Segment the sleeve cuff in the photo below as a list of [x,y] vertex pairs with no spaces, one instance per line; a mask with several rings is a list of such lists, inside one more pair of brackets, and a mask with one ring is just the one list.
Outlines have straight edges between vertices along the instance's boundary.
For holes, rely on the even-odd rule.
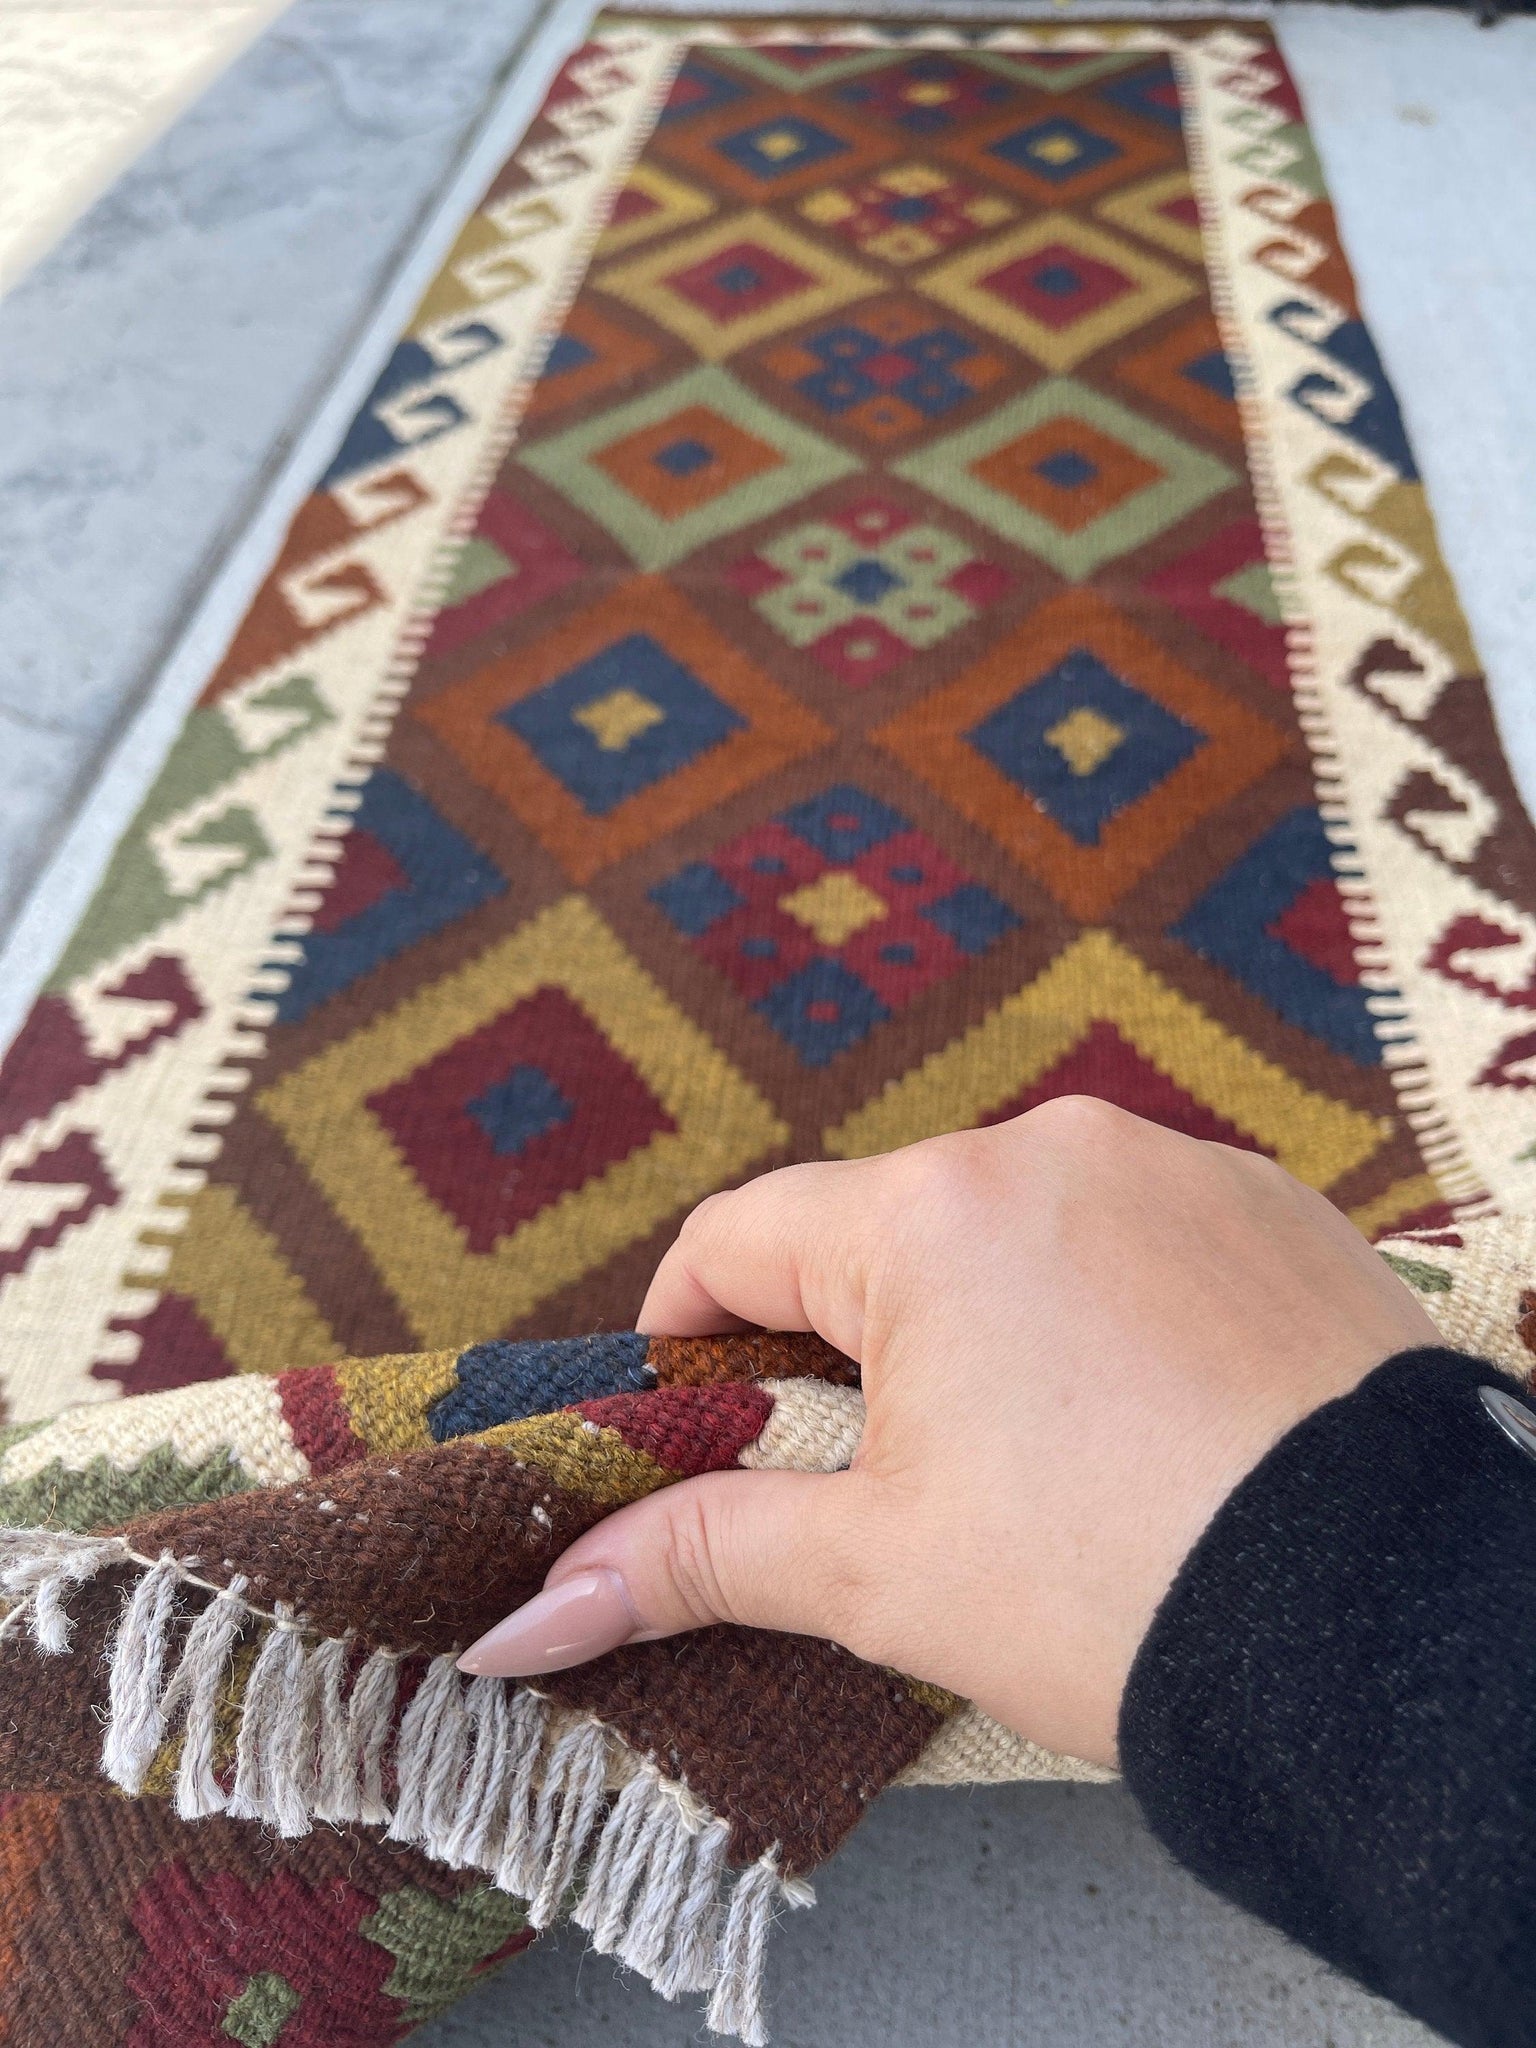
[[1536,2029],[1536,1615],[1536,1463],[1504,1436],[1479,1399],[1483,1385],[1514,1387],[1493,1365],[1447,1350],[1423,1349],[1394,1356],[1349,1395],[1314,1412],[1277,1444],[1219,1510],[1166,1594],[1131,1671],[1119,1716],[1122,1768],[1150,1826],[1173,1855],[1206,1882],[1458,2042],[1529,2045]]

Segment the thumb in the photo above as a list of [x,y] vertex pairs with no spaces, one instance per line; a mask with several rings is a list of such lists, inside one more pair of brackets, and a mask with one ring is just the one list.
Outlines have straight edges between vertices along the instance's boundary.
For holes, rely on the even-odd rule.
[[616,1512],[579,1538],[551,1568],[542,1591],[472,1645],[458,1660],[461,1670],[492,1676],[528,1676],[575,1666],[620,1646],[723,1621],[844,1641],[863,1611],[864,1560],[878,1553],[865,1536],[870,1518],[864,1482],[856,1472],[735,1471],[703,1475],[658,1491]]

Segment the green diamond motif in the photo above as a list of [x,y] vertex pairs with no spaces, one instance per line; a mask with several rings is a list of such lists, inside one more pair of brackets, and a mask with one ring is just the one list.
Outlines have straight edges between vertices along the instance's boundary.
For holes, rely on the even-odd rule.
[[[1226,464],[1070,377],[1055,375],[1001,409],[891,465],[894,473],[938,496],[1045,561],[1068,581],[1082,581],[1106,562],[1144,544],[1238,481],[1236,473]],[[1075,420],[1126,450],[1155,473],[1097,515],[1073,527],[1055,522],[1041,505],[998,485],[998,458],[1054,422]]]
[[272,2048],[279,2040],[288,2020],[302,2003],[300,1996],[281,1975],[268,1971],[253,1975],[227,2008],[222,2024],[222,2032],[243,2048]]
[[1265,561],[1254,561],[1218,582],[1213,593],[1245,609],[1268,625],[1278,627],[1284,622],[1271,571]]
[[[722,535],[770,515],[861,466],[855,456],[775,411],[721,367],[703,364],[653,392],[522,450],[524,464],[609,532],[644,570],[662,569]],[[668,443],[666,429],[676,419],[677,439]]]
[[811,521],[759,550],[760,557],[789,580],[755,598],[756,609],[794,648],[804,648],[830,630],[860,618],[873,618],[909,646],[924,651],[976,616],[976,608],[945,582],[974,559],[970,548],[934,526],[914,525],[879,546],[867,546],[832,524]]
[[447,608],[465,601],[515,573],[515,566],[501,550],[483,536],[472,536],[457,550],[450,579],[441,599],[442,607]]

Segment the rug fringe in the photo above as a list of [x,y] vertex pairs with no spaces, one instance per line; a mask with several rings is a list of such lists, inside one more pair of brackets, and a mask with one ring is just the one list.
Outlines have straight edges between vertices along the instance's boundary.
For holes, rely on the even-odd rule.
[[[255,1607],[242,1576],[223,1588],[198,1575],[198,1560],[140,1556],[123,1538],[93,1538],[46,1530],[1,1530],[0,1587],[14,1603],[0,1630],[27,1626],[42,1654],[68,1654],[73,1632],[65,1601],[104,1569],[135,1568],[107,1654],[109,1697],[101,1770],[128,1795],[139,1795],[163,1747],[181,1731],[174,1794],[177,1815],[192,1820],[219,1812],[264,1823],[286,1838],[307,1834],[315,1823],[371,1823],[454,1868],[478,1869],[526,1903],[529,1922],[541,1930],[567,1914],[588,1933],[593,1947],[633,1968],[667,1998],[710,1992],[707,2026],[759,2048],[767,2039],[761,1994],[768,1936],[778,1910],[815,1901],[809,1885],[784,1876],[774,1848],[741,1871],[728,1866],[729,1825],[589,1715],[572,1717],[515,1683],[459,1673],[452,1653],[431,1658],[396,1727],[401,1651],[363,1651],[353,1638],[318,1638],[292,1606]],[[220,1712],[237,1659],[246,1664],[228,1789],[214,1770]]]

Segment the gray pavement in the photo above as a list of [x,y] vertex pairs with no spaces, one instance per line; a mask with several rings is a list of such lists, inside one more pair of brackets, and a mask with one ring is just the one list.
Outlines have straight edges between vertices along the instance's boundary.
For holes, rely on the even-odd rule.
[[[0,934],[149,683],[190,602],[312,410],[492,92],[529,12],[523,0],[303,0],[149,151],[0,306]],[[1123,2041],[1159,2048],[1412,2048],[1430,2037],[1209,1897],[1161,1857],[1118,1788],[1015,1787],[891,1796],[821,1876],[821,1905],[781,1927],[769,1975],[780,2048],[872,2048],[883,2041],[974,2048],[1100,2048]],[[1536,183],[1536,130],[1528,120],[1536,21],[1480,32],[1461,16],[1292,6],[1281,33],[1306,95],[1372,325],[1400,391],[1523,787],[1536,795],[1536,462],[1536,384],[1525,370],[1536,320],[1528,209]],[[699,2026],[563,1936],[542,1946],[417,2038],[425,2048],[558,2048],[598,2035],[639,2048],[697,2038]]]

